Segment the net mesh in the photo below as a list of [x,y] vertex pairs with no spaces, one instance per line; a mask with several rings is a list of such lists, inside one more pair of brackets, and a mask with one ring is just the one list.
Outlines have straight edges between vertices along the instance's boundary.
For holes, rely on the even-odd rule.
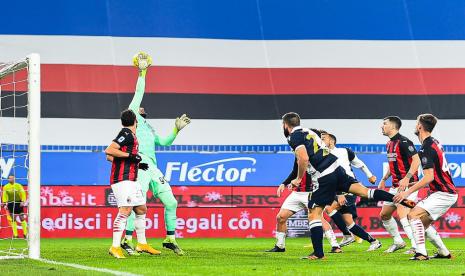
[[28,122],[27,118],[28,108],[28,72],[26,59],[21,61],[9,63],[0,63],[0,172],[2,188],[0,192],[2,205],[0,211],[0,258],[18,258],[27,256],[28,247],[27,236],[27,214],[28,154],[27,148],[28,140]]

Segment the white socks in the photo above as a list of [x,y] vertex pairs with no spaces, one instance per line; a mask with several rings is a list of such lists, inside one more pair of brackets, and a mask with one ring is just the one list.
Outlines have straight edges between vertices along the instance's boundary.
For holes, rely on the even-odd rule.
[[424,255],[427,256],[427,253],[425,245],[425,230],[422,221],[419,219],[414,219],[409,221],[413,231],[413,235],[417,246],[416,248],[416,252]]
[[145,219],[146,215],[145,214],[141,215],[137,215],[136,213],[135,218],[134,224],[135,228],[135,231],[137,235],[137,242],[141,244],[147,244],[145,233],[146,229],[145,228],[146,224]]
[[339,245],[337,241],[336,237],[332,229],[330,229],[324,232],[324,233],[326,237],[330,243],[332,247],[339,247]]
[[120,213],[119,212],[113,223],[113,237],[112,246],[115,247],[120,247],[122,236],[125,229],[128,216]]
[[286,233],[284,232],[276,232],[276,240],[277,238],[276,246],[277,246],[282,249],[285,248],[285,243]]
[[411,242],[411,246],[412,248],[416,248],[416,245],[415,240],[413,236],[413,232],[410,224],[407,217],[400,219],[400,221],[405,232],[407,236],[410,240]]
[[429,241],[438,249],[438,253],[441,255],[446,256],[450,254],[449,250],[447,249],[440,236],[436,230],[433,226],[431,226],[426,229],[426,236]]
[[383,220],[382,222],[385,228],[389,234],[393,237],[395,245],[396,244],[402,244],[403,242],[403,240],[399,233],[397,224],[394,218],[392,216],[390,220]]

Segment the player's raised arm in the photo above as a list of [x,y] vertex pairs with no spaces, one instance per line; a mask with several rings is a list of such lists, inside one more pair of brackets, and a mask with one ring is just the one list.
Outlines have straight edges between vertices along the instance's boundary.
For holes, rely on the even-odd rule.
[[148,53],[140,52],[134,56],[133,61],[134,66],[139,69],[139,75],[137,80],[135,93],[133,98],[128,108],[133,111],[137,116],[139,113],[139,109],[144,95],[146,82],[145,79],[148,67],[152,64],[152,59]]
[[155,145],[165,146],[169,146],[173,143],[179,132],[180,131],[189,124],[190,124],[191,120],[186,114],[184,114],[180,117],[176,118],[175,122],[175,126],[173,130],[169,135],[164,137],[160,136],[157,134],[155,134]]

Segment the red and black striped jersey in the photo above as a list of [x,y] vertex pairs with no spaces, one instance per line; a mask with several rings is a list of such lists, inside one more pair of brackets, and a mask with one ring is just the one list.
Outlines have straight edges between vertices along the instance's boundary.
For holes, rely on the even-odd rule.
[[[137,180],[138,164],[130,161],[128,158],[115,158],[113,159],[110,178],[110,183],[113,184],[123,181],[128,180],[133,181]],[[131,130],[127,128],[123,128],[118,135],[113,141],[119,145],[121,151],[134,154],[138,154],[138,141],[135,135]]]
[[424,140],[421,148],[419,152],[423,169],[434,169],[434,179],[429,185],[430,190],[433,192],[444,192],[452,194],[456,194],[457,192],[456,188],[449,170],[448,164],[442,147],[440,143],[434,138],[430,136]]
[[[392,186],[396,188],[399,186],[399,181],[405,177],[411,166],[412,158],[417,152],[415,148],[413,143],[407,137],[403,136],[398,133],[389,140],[386,145],[387,157],[390,171],[392,178]],[[418,173],[416,172],[410,180],[410,183],[418,181]]]
[[[301,182],[298,187],[294,188],[296,192],[312,192],[313,190],[312,176],[308,172],[305,172],[302,178]],[[298,173],[298,165],[296,157],[294,161],[293,169],[287,178],[282,183],[287,185],[290,184],[292,180],[296,178]]]

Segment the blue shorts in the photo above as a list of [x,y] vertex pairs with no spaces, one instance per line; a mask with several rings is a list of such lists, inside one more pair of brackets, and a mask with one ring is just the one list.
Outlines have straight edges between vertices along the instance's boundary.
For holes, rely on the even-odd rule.
[[347,201],[345,205],[341,206],[341,207],[338,211],[342,214],[351,214],[353,218],[354,219],[358,217],[356,206],[356,200],[357,196],[355,195],[345,195]]
[[334,200],[336,196],[337,192],[348,192],[351,185],[358,182],[356,179],[348,175],[342,167],[338,166],[335,171],[329,174],[318,179],[318,187],[315,191],[310,194],[308,206],[311,209],[317,206],[323,207],[331,204]]

